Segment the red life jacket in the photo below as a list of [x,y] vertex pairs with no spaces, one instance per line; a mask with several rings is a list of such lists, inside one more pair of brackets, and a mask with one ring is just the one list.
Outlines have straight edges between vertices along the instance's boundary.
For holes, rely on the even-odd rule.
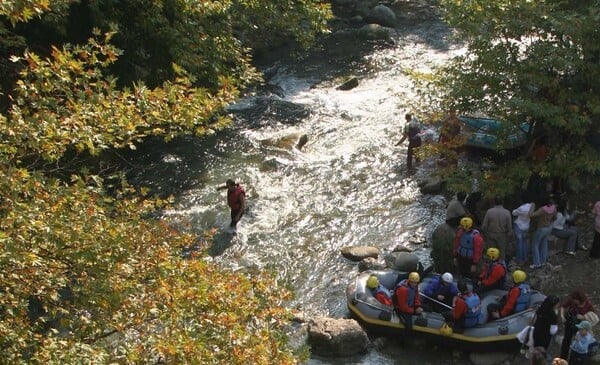
[[243,188],[240,184],[236,184],[235,188],[231,190],[228,190],[227,197],[229,207],[233,210],[237,210],[241,209],[240,197],[245,194],[245,192]]

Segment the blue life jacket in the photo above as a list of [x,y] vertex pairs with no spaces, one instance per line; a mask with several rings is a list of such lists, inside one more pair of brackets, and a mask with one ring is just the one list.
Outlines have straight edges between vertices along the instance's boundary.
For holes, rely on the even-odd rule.
[[487,267],[484,278],[488,278],[492,273],[496,265],[502,265],[504,269],[505,275],[499,280],[490,287],[490,289],[504,289],[505,281],[506,274],[508,271],[505,261],[500,259],[496,261],[492,261],[487,264]]
[[481,316],[481,302],[479,297],[476,293],[472,293],[468,296],[460,295],[464,300],[466,304],[468,309],[465,315],[464,323],[464,327],[472,327],[478,324]]
[[387,298],[391,299],[392,297],[392,293],[386,288],[383,285],[379,284],[374,290],[374,295],[381,293],[383,293]]
[[459,293],[458,289],[454,283],[449,283],[448,285],[444,285],[443,281],[439,274],[436,278],[432,279],[423,292],[426,296],[434,297],[438,295],[442,295],[448,299],[453,297]]
[[408,279],[405,279],[398,283],[397,288],[401,286],[406,287],[408,290],[408,301],[407,305],[410,307],[414,307],[414,301],[416,293],[416,288],[412,288],[408,283]]
[[514,313],[516,313],[524,310],[528,308],[531,296],[531,290],[529,285],[525,283],[521,283],[518,287],[520,292],[515,305]]
[[474,238],[475,234],[479,234],[479,231],[475,230],[468,232],[463,230],[462,234],[460,238],[458,250],[458,256],[466,258],[472,258],[474,255]]

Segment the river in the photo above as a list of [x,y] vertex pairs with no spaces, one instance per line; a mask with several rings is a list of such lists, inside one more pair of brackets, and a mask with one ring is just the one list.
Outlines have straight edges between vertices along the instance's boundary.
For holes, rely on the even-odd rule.
[[[446,201],[442,196],[421,195],[415,179],[427,173],[428,163],[421,165],[415,175],[407,175],[405,167],[406,143],[399,147],[393,146],[400,138],[405,112],[419,112],[411,108],[415,95],[407,70],[424,70],[446,61],[462,47],[450,41],[450,32],[440,21],[430,19],[424,22],[407,22],[401,25],[392,45],[333,36],[303,61],[281,60],[271,65],[269,83],[279,96],[259,90],[230,108],[235,121],[231,128],[200,141],[189,139],[159,150],[146,149],[149,163],[133,179],[177,194],[176,208],[167,215],[184,221],[199,233],[212,227],[216,227],[215,243],[211,250],[212,259],[234,270],[252,268],[270,269],[295,290],[295,300],[289,305],[306,313],[307,317],[320,316],[343,317],[348,315],[344,293],[346,286],[357,272],[357,265],[340,256],[341,247],[356,245],[376,246],[385,254],[398,245],[411,245],[408,239],[426,240],[436,226],[442,222]],[[369,354],[349,359],[311,358],[310,365],[365,364],[443,363],[448,354],[442,351],[423,353],[398,348],[384,351],[372,350]],[[236,236],[223,232],[230,219],[224,192],[215,189],[230,177],[246,187],[249,210],[240,222]],[[357,76],[360,84],[352,90],[342,91],[336,89],[344,77]],[[296,140],[306,133],[309,142],[300,150],[294,147]],[[427,262],[428,247],[411,246]]]

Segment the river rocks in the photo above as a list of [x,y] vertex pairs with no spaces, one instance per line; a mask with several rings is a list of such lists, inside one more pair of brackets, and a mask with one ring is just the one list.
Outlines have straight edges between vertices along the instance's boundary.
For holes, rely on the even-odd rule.
[[341,254],[346,258],[352,261],[358,262],[368,257],[377,258],[379,255],[380,251],[378,248],[370,246],[348,246],[350,247],[345,247],[340,250]]
[[386,269],[386,266],[378,262],[375,258],[369,257],[368,257],[361,260],[358,265],[358,271],[361,272],[369,270],[381,270]]
[[350,319],[316,318],[309,321],[308,334],[308,340],[311,347],[311,352],[322,356],[333,357],[345,357],[367,352],[370,343],[367,335],[357,321]]
[[390,268],[394,270],[403,271],[417,271],[419,267],[419,260],[418,256],[412,253],[406,252],[393,252],[385,257],[386,265]]
[[375,24],[367,24],[357,30],[357,35],[364,39],[375,40],[390,40],[396,33],[394,28],[385,27]]
[[397,20],[395,13],[388,7],[384,5],[378,5],[371,9],[366,18],[365,17],[366,22],[380,25],[386,27],[392,28],[396,26]]
[[337,90],[341,90],[345,91],[346,90],[350,90],[358,86],[359,82],[358,78],[356,77],[352,77],[336,88]]
[[308,141],[308,136],[305,134],[303,134],[298,140],[297,145],[296,143],[296,148],[299,150],[301,150]]
[[426,180],[424,181],[419,183],[420,188],[420,192],[423,194],[437,194],[442,193],[446,186],[446,181],[444,180]]

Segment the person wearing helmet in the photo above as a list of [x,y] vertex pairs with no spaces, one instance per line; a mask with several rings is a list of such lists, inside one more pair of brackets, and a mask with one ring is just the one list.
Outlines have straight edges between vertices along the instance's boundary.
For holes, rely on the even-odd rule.
[[466,328],[475,327],[479,322],[482,314],[481,311],[481,301],[479,296],[473,292],[471,283],[469,279],[464,278],[459,280],[458,285],[458,289],[460,292],[456,297],[453,309],[442,314],[447,322],[452,323],[452,326],[455,331],[459,332]]
[[394,294],[395,298],[394,297],[397,312],[407,329],[412,329],[412,315],[420,315],[423,311],[421,304],[418,285],[420,281],[420,275],[416,272],[411,272],[408,276],[408,278],[401,281],[396,286]]
[[490,316],[490,320],[501,318],[527,309],[529,305],[531,294],[530,286],[525,282],[527,277],[525,272],[521,270],[516,270],[512,273],[513,285],[507,294],[501,298],[499,302],[493,302],[488,305],[487,309]]
[[501,259],[499,249],[492,247],[486,251],[487,262],[483,267],[479,277],[479,281],[477,283],[477,287],[476,292],[480,295],[486,291],[494,289],[504,289],[505,281],[505,277],[508,270],[507,269],[505,261]]
[[[501,259],[505,261],[508,248],[508,244],[512,242],[513,234],[513,226],[511,212],[503,207],[504,199],[499,197],[494,197],[494,206],[486,211],[484,218],[482,222],[481,229],[485,236],[486,240],[486,244],[490,247],[495,247],[499,249]],[[513,251],[511,248],[509,256],[512,256]]]
[[[431,304],[434,311],[439,312],[444,311],[447,307],[451,307],[453,299],[459,292],[457,287],[453,280],[453,276],[451,273],[447,272],[437,276],[430,281],[423,291],[425,299]],[[445,306],[441,304],[440,303],[446,304]]]
[[479,231],[473,228],[473,219],[469,217],[463,217],[460,221],[460,226],[455,236],[453,251],[454,261],[455,266],[457,266],[459,271],[462,276],[470,279],[474,279],[477,271],[477,269],[482,257],[484,242],[483,238]]
[[392,293],[380,283],[376,275],[371,275],[367,281],[367,286],[371,291],[373,295],[380,303],[391,306],[393,305],[392,298]]

